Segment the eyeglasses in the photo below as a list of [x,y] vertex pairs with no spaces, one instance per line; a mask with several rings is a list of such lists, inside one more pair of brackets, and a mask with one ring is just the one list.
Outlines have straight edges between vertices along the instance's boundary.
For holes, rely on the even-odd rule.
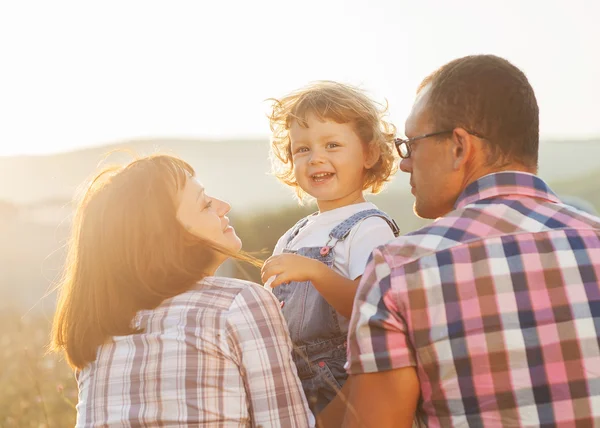
[[[393,141],[396,147],[399,155],[402,159],[408,159],[411,155],[412,150],[412,146],[416,141],[435,136],[452,133],[454,129],[450,130],[442,131],[431,133],[425,134],[420,136],[404,139],[397,138]],[[486,139],[485,137],[477,133],[472,131],[466,130],[466,132],[472,135],[481,139]]]

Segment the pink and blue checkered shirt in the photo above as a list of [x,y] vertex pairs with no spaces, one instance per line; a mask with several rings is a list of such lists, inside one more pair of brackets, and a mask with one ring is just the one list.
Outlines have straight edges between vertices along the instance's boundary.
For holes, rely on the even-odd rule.
[[277,299],[267,290],[257,284],[230,278],[206,277],[194,289],[166,300],[155,309],[141,311],[135,316],[134,325],[144,329],[143,333],[116,337],[98,349],[96,360],[79,372],[77,377],[79,392],[77,427],[200,427],[313,427],[315,422],[310,412],[291,356],[292,344]]
[[525,173],[503,172],[485,176],[468,186],[455,205],[455,210],[418,231],[396,239],[374,251],[362,279],[356,299],[349,335],[348,371],[352,374],[378,372],[410,366],[416,367],[421,389],[418,415],[429,427],[450,426],[496,427],[543,426],[588,427],[600,425],[600,219],[564,205],[539,177]]

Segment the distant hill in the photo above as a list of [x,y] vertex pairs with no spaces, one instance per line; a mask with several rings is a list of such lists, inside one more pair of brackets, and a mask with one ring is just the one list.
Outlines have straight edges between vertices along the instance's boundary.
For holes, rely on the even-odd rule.
[[[128,141],[109,145],[63,153],[43,156],[0,157],[0,200],[6,200],[19,204],[28,204],[50,199],[70,199],[76,190],[97,168],[99,164],[105,160],[106,154],[114,150],[127,149],[139,155],[162,152],[178,155],[191,164],[197,171],[199,177],[211,193],[228,199],[235,196],[236,204],[245,205],[257,202],[256,196],[264,200],[264,196],[291,199],[291,194],[271,177],[267,176],[269,162],[267,157],[268,149],[268,141],[205,141],[168,139],[150,140]],[[121,162],[132,157],[127,155],[114,154],[108,157],[108,163]]]
[[[115,144],[44,156],[28,156],[0,157],[0,199],[18,204],[29,204],[52,200],[70,200],[79,185],[92,174],[108,152],[118,149],[127,148],[139,154],[146,154],[158,151],[176,154],[194,166],[200,178],[210,192],[231,201],[238,207],[258,208],[264,205],[294,204],[294,198],[292,193],[269,174],[269,163],[268,156],[269,144],[267,140],[214,140],[170,139],[164,138],[126,141]],[[550,182],[557,182],[571,179],[600,170],[600,141],[551,141],[541,143],[540,156],[540,176]],[[408,179],[400,172],[389,185],[388,192],[408,191]],[[124,157],[112,155],[109,159],[116,161]]]

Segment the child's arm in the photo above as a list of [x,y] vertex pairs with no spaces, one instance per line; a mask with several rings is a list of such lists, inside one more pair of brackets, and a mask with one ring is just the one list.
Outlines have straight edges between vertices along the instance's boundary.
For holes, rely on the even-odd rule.
[[263,266],[261,273],[263,283],[273,276],[277,277],[269,284],[272,288],[291,281],[310,281],[327,302],[345,317],[350,318],[352,311],[354,299],[360,279],[351,280],[335,272],[320,261],[298,255],[286,253],[270,257]]

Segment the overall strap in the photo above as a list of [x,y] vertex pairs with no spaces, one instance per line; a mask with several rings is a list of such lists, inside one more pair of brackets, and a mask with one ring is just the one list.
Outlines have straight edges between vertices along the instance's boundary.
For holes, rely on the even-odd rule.
[[399,235],[400,231],[395,221],[385,213],[383,211],[376,209],[368,209],[356,213],[351,216],[335,227],[329,234],[331,240],[335,238],[336,242],[344,240],[349,234],[354,226],[361,222],[363,220],[369,217],[379,217],[386,221],[396,238]]
[[319,213],[316,212],[299,220],[292,228],[287,240],[286,245],[286,246],[296,237],[299,232],[306,224],[308,222],[309,218]]

